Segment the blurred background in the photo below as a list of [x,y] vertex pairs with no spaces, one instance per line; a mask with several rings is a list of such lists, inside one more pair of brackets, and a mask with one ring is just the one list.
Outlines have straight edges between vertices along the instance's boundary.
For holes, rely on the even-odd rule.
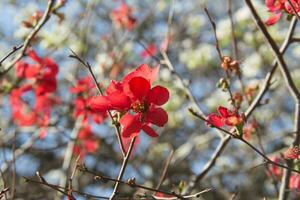
[[[205,1],[183,0],[127,0],[126,4],[132,8],[132,16],[137,20],[134,28],[130,30],[116,25],[112,20],[111,12],[121,5],[121,1],[91,0],[68,1],[58,10],[59,14],[53,15],[40,31],[30,46],[42,57],[51,57],[59,65],[57,96],[62,103],[52,107],[51,120],[46,137],[41,140],[38,135],[40,126],[17,126],[12,119],[9,97],[10,93],[1,89],[0,108],[0,161],[1,171],[0,188],[15,184],[15,199],[54,199],[58,193],[42,185],[26,182],[23,176],[37,181],[36,170],[50,183],[58,185],[63,177],[69,177],[77,157],[75,153],[68,170],[64,171],[62,167],[68,145],[72,139],[71,134],[77,118],[73,115],[75,95],[69,92],[79,78],[89,75],[87,70],[75,60],[68,57],[71,49],[91,64],[99,82],[106,88],[112,79],[121,80],[123,76],[144,62],[154,67],[162,57],[158,50],[168,34],[169,40],[167,54],[176,71],[184,81],[178,80],[165,65],[161,65],[159,79],[155,82],[166,87],[170,90],[170,101],[163,107],[168,111],[169,119],[167,125],[159,129],[160,138],[152,138],[140,132],[140,140],[127,167],[124,180],[135,177],[137,183],[153,187],[157,185],[168,157],[172,155],[166,176],[160,188],[169,191],[184,192],[210,159],[221,141],[219,134],[189,113],[188,108],[196,106],[187,96],[184,85],[190,89],[201,109],[207,114],[214,112],[219,105],[230,107],[229,94],[216,86],[219,80],[227,75],[221,67],[215,45],[215,39],[211,25],[203,9],[205,5],[216,23],[219,42],[223,55],[235,57],[240,62],[241,76],[244,88],[252,89],[251,98],[255,97],[266,75],[271,69],[274,58],[268,45],[252,20],[249,10],[243,1],[233,0],[231,7],[237,42],[238,56],[234,51],[231,24],[228,12],[228,2],[223,0]],[[195,187],[192,193],[208,188],[213,190],[202,195],[202,199],[229,199],[236,193],[238,199],[276,198],[280,180],[272,179],[268,174],[262,158],[244,144],[232,139],[228,143],[214,165]],[[273,77],[270,89],[249,119],[258,123],[256,128],[246,139],[271,157],[279,156],[293,142],[293,116],[294,104],[278,69]],[[15,46],[21,44],[32,29],[23,25],[37,11],[45,11],[48,1],[30,0],[1,0],[0,5],[0,54],[1,58]],[[122,162],[122,156],[110,118],[99,124],[91,122],[94,139],[97,143],[97,149],[92,153],[85,154],[82,161],[88,169],[97,173],[116,178]],[[114,182],[95,180],[91,175],[78,171],[73,180],[73,188],[82,192],[98,196],[111,196]],[[294,42],[284,55],[297,86],[300,87],[300,71],[298,59],[300,55],[300,47]],[[275,25],[267,28],[279,45],[283,42],[289,26],[288,20],[284,17]],[[269,16],[263,0],[252,0],[263,21]],[[126,186],[121,186],[121,196],[129,196],[150,192]],[[1,79],[0,87],[16,81],[16,73],[14,68]],[[233,76],[230,83],[233,92],[242,92],[240,80]],[[240,112],[246,112],[248,104],[245,99],[241,105]],[[153,56],[149,56],[144,49],[152,45]],[[76,194],[76,199],[93,199]],[[297,198],[298,192],[294,191],[290,197]],[[299,32],[298,26],[295,32],[295,38]],[[170,10],[173,16],[170,24]],[[32,100],[29,95],[28,102]]]

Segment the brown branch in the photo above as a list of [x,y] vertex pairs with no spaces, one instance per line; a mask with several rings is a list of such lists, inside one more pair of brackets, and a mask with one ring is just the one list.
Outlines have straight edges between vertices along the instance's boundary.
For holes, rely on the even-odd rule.
[[192,102],[194,104],[195,104],[197,110],[202,116],[206,116],[205,115],[196,99],[192,93],[188,85],[185,84],[183,78],[175,71],[174,67],[170,61],[168,56],[165,52],[161,52],[161,53],[163,57],[163,61],[162,59],[161,64],[162,64],[168,67],[167,68],[171,73],[173,75],[179,80],[182,85],[182,88],[186,94]]
[[231,28],[232,44],[233,54],[235,59],[237,60],[239,59],[238,42],[235,31],[235,26],[233,18],[232,9],[232,0],[227,0],[228,8],[227,12],[230,20]]
[[[106,176],[100,175],[87,169],[87,168],[83,166],[84,167],[80,167],[79,170],[94,175],[96,180],[100,180],[111,181],[113,182],[122,184],[127,185],[134,188],[138,188],[154,192],[168,195],[175,196],[175,199],[186,199],[194,197],[196,197],[201,194],[211,191],[211,189],[206,189],[202,191],[195,193],[197,194],[187,195],[183,196],[174,192],[171,192],[145,186],[141,185],[136,183],[134,179],[129,179],[128,181],[124,181],[117,179],[111,178]],[[158,199],[156,196],[155,199]],[[169,196],[168,199],[170,198]]]
[[[263,34],[266,40],[270,46],[276,58],[280,68],[282,75],[291,94],[295,102],[295,115],[294,130],[297,134],[294,140],[293,144],[294,146],[299,145],[300,139],[300,94],[291,76],[290,72],[284,59],[280,51],[271,35],[268,32],[264,24],[260,18],[253,5],[251,1],[252,0],[245,0],[246,3],[251,12],[253,18],[257,26]],[[279,197],[280,200],[284,200],[288,198],[289,191],[286,189],[288,189],[290,172],[290,167],[292,168],[293,166],[291,162],[289,169],[285,170],[284,171],[283,181],[281,185]]]
[[[259,106],[260,102],[269,88],[271,84],[271,80],[278,66],[278,64],[277,60],[274,60],[270,71],[266,76],[263,83],[261,88],[259,92],[254,99],[251,104],[248,108],[246,112],[246,116],[250,116],[255,109],[255,108]],[[298,20],[294,17],[293,17],[290,24],[288,32],[282,45],[281,44],[280,53],[283,55],[289,46],[293,41],[293,35],[296,27],[297,21]]]
[[231,136],[229,135],[224,137],[223,137],[219,143],[218,146],[208,162],[206,164],[202,170],[189,185],[187,191],[187,193],[190,193],[197,185],[207,174],[215,164],[216,162],[216,161],[225,149],[231,138]]
[[[33,180],[26,177],[22,177],[24,178],[26,182],[31,183],[42,185],[43,185],[61,193],[62,194],[68,197],[69,196],[67,192],[65,192],[66,189],[67,188],[56,185],[48,183],[38,172],[37,175],[39,177],[40,181]],[[107,199],[110,199],[107,197],[101,196],[97,196],[88,194],[75,190],[72,191],[82,196],[89,198]],[[75,200],[75,198],[70,196],[71,200]]]
[[[133,137],[130,143],[130,145],[127,151],[126,155],[123,159],[123,162],[119,173],[118,178],[117,180],[121,181],[122,179],[126,168],[133,149],[134,143],[135,145],[136,137]],[[120,187],[119,182],[116,182],[114,188],[113,192],[110,198],[110,200],[113,200],[118,193],[119,185]]]
[[[223,132],[236,139],[244,143],[248,146],[263,158],[270,164],[272,164],[279,167],[290,170],[299,174],[300,174],[300,171],[281,164],[273,161],[269,158],[263,153],[246,140],[239,136],[234,133],[231,132],[219,127],[212,127],[217,129]],[[206,118],[204,118],[199,114],[192,109],[189,109],[190,113],[196,117],[206,122],[207,123],[209,123]]]
[[[15,159],[16,159],[23,154],[29,149],[30,149],[35,142],[39,137],[39,130],[40,129],[36,130],[34,134],[32,135],[30,139],[29,139],[17,149],[14,152]],[[12,161],[13,163],[13,158],[12,160],[5,162],[0,166],[0,170],[2,171],[3,174],[10,166],[9,165]]]
[[[0,193],[0,198],[2,198],[5,194],[6,195],[6,194],[9,190],[9,188],[7,187],[3,187],[5,188],[1,190]],[[8,198],[5,196],[5,200],[6,199]]]
[[5,55],[0,61],[0,67],[1,67],[3,62],[13,54],[17,51],[23,47],[23,45],[18,45],[20,46],[14,46],[12,50]]
[[156,187],[156,189],[159,189],[163,182],[165,178],[169,167],[174,154],[174,150],[172,149],[166,161],[163,169],[162,174],[158,183]]
[[49,0],[48,3],[47,7],[44,13],[44,14],[38,23],[33,29],[30,33],[26,38],[21,49],[21,51],[19,55],[7,65],[7,67],[1,72],[0,73],[0,77],[4,75],[10,70],[11,70],[14,65],[26,54],[26,51],[29,46],[31,42],[35,36],[49,19],[51,15],[51,11],[53,6],[55,2],[55,0]]
[[[73,150],[79,134],[82,124],[83,117],[81,115],[76,121],[74,125],[73,129],[70,136],[72,139],[69,141],[65,151],[64,157],[62,165],[62,174],[60,177],[59,182],[59,186],[64,187],[66,186],[67,181],[68,173],[71,163],[73,154]],[[60,199],[60,195],[59,194],[57,199]]]
[[81,155],[78,155],[76,159],[75,164],[72,171],[71,175],[69,179],[69,183],[68,190],[69,195],[73,197],[73,192],[72,194],[73,190],[73,183],[72,183],[76,173],[79,165],[78,163]]
[[215,39],[216,43],[215,41],[216,50],[217,50],[220,61],[222,61],[222,55],[218,39],[216,29],[216,25],[209,12],[207,8],[205,7],[204,6],[204,10],[206,14],[207,15],[211,25],[212,25],[213,30]]

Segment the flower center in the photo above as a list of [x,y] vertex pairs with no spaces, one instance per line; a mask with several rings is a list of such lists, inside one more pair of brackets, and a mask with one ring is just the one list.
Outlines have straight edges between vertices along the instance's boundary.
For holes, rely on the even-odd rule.
[[139,113],[143,113],[147,111],[148,105],[146,103],[142,102],[136,102],[132,104],[132,108],[134,112]]

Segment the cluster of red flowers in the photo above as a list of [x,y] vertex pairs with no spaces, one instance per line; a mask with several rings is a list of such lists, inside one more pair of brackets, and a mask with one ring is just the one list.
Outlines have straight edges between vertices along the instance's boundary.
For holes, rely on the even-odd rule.
[[132,8],[128,5],[127,5],[125,1],[122,1],[120,6],[116,8],[111,12],[110,16],[112,20],[115,24],[116,26],[125,28],[130,31],[131,30],[133,29],[136,24],[136,20],[137,21],[135,17],[133,17],[132,12]]
[[[20,61],[16,63],[16,74],[18,78],[25,81],[22,85],[12,90],[10,97],[10,102],[12,110],[12,118],[17,125],[22,126],[31,126],[36,125],[42,127],[44,127],[41,132],[40,137],[44,138],[47,132],[47,127],[50,123],[51,107],[59,102],[58,98],[54,94],[57,87],[56,76],[58,72],[58,66],[55,61],[48,57],[42,58],[37,55],[33,50],[28,51],[28,55],[34,63],[30,64],[24,61]],[[35,99],[34,104],[32,105],[26,102],[25,98],[26,94],[31,97]]]
[[99,146],[99,143],[95,135],[94,134],[90,125],[83,125],[80,130],[78,136],[78,140],[77,142],[74,146],[73,151],[74,153],[83,157],[88,153],[95,153],[97,150]]
[[218,113],[213,113],[209,115],[208,114],[207,121],[208,123],[216,127],[222,127],[226,125],[229,126],[236,126],[241,125],[244,123],[244,119],[243,118],[238,112],[234,111],[232,111],[222,106],[221,105],[218,109]]
[[[300,14],[300,0],[265,0],[265,3],[267,7],[269,12],[272,13],[265,23],[268,25],[272,25],[276,23],[281,17],[283,13],[287,13],[291,15],[294,15],[296,10],[297,14]],[[291,5],[292,3],[292,7]]]
[[251,139],[251,136],[256,132],[258,128],[258,124],[255,119],[254,119],[250,121],[245,124],[245,117],[237,112],[236,110],[232,111],[222,106],[218,106],[218,113],[212,113],[207,116],[207,123],[208,125],[220,128],[226,126],[231,127],[235,127],[238,135],[243,137],[243,138],[247,140]]
[[151,87],[151,85],[154,81],[159,71],[159,67],[151,69],[148,65],[144,64],[124,77],[123,81],[112,81],[108,87],[104,96],[97,96],[90,100],[89,105],[92,110],[100,112],[108,111],[117,111],[117,115],[114,115],[120,123],[122,128],[121,133],[124,138],[127,138],[137,136],[141,130],[142,130],[151,137],[156,137],[159,135],[151,128],[151,124],[162,127],[168,122],[168,116],[165,110],[160,107],[168,101],[169,97],[169,92],[165,87],[159,86]]
[[293,160],[296,159],[300,159],[300,151],[299,146],[296,146],[289,148],[284,154],[285,159],[289,159]]
[[[300,176],[299,174],[295,174],[293,173],[290,177],[289,184],[289,188],[296,191],[300,192]],[[272,176],[277,179],[280,180],[283,175],[283,170],[282,168],[275,165],[271,165],[269,169],[270,169],[271,175],[269,172],[268,175],[271,176]],[[283,163],[283,160],[280,158],[278,157],[274,157],[276,158],[272,158],[272,162],[273,161],[277,163]]]
[[103,111],[104,112],[99,112],[92,110],[88,107],[88,103],[94,94],[95,85],[92,78],[89,75],[88,77],[84,77],[78,80],[76,85],[70,89],[70,93],[76,94],[76,98],[73,102],[74,108],[73,113],[73,117],[76,119],[82,116],[82,123],[81,121],[82,126],[78,136],[78,140],[79,139],[74,147],[74,153],[83,156],[87,153],[93,153],[97,150],[98,146],[98,141],[96,140],[89,121],[92,121],[99,124],[105,120],[107,116],[107,112]]

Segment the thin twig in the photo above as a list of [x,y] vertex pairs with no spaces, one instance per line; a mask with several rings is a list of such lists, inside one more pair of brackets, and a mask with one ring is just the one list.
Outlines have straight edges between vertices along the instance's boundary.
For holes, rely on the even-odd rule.
[[156,189],[159,189],[163,182],[165,178],[169,167],[172,159],[173,158],[174,150],[172,149],[165,163],[162,174],[158,183],[156,187]]
[[[59,186],[64,187],[66,186],[68,174],[68,171],[70,167],[72,159],[73,151],[76,141],[82,125],[82,116],[80,116],[76,121],[74,125],[74,127],[71,133],[71,138],[74,140],[70,140],[66,148],[63,162],[62,167],[62,174],[60,177],[59,182]],[[61,198],[60,197],[60,195],[58,195],[57,199]]]
[[17,51],[23,47],[23,45],[18,45],[20,46],[14,46],[12,50],[5,55],[0,61],[0,67],[1,67],[3,62],[13,54]]
[[[39,137],[39,130],[38,130],[31,136],[32,137],[25,142],[25,143],[15,150],[14,155],[15,155],[15,159],[16,159],[23,154],[29,149],[30,149],[35,142]],[[4,173],[10,166],[9,166],[12,161],[13,163],[13,158],[12,160],[5,162],[1,165],[1,168],[0,166],[2,172]]]
[[53,6],[55,2],[55,0],[49,0],[48,3],[47,7],[44,13],[44,14],[38,23],[33,29],[30,33],[26,38],[21,49],[21,51],[16,58],[11,61],[1,73],[0,71],[0,77],[4,75],[10,70],[11,70],[14,65],[26,54],[26,51],[29,46],[31,42],[35,36],[49,19],[51,15],[51,11]]
[[[246,140],[239,136],[234,133],[228,131],[222,128],[218,127],[212,127],[217,129],[223,132],[234,138],[235,138],[240,141],[244,143],[248,146],[263,158],[268,161],[268,163],[272,164],[279,167],[290,170],[299,174],[300,174],[300,171],[281,164],[273,161],[269,158],[263,153]],[[206,118],[204,118],[199,114],[192,109],[189,109],[190,112],[196,117],[206,122],[206,123],[210,123],[209,122]]]
[[227,12],[230,20],[231,27],[232,43],[233,54],[235,59],[237,60],[239,59],[238,42],[235,31],[235,26],[233,18],[232,9],[232,0],[227,0],[228,8]]
[[[177,197],[174,199],[182,198],[180,199],[185,199],[193,197],[197,197],[197,195],[203,194],[203,193],[211,191],[211,189],[206,189],[202,191],[195,193],[197,194],[187,195],[183,196],[174,192],[170,192],[158,189],[145,186],[141,185],[136,183],[133,179],[128,181],[124,181],[117,179],[111,178],[106,176],[100,175],[87,169],[86,167],[80,167],[79,170],[94,175],[96,180],[104,180],[122,184],[127,185],[134,188],[138,188],[154,192],[159,193]],[[158,198],[156,197],[155,197],[156,199]]]
[[215,39],[216,43],[215,41],[216,50],[217,50],[220,61],[222,61],[222,55],[218,39],[216,29],[216,25],[209,12],[207,8],[205,7],[204,6],[204,10],[206,14],[207,15],[211,25],[212,25],[213,30]]
[[78,155],[76,159],[75,164],[74,166],[70,177],[69,180],[68,192],[70,196],[74,197],[72,191],[73,193],[73,183],[72,183],[74,178],[79,165],[78,163],[81,155]]
[[[26,182],[38,184],[46,186],[54,190],[59,192],[64,195],[68,197],[69,196],[67,192],[65,192],[66,188],[56,185],[51,184],[46,181],[38,172],[37,175],[39,177],[40,181],[32,180],[28,178],[24,177],[22,178],[24,178]],[[78,194],[87,198],[107,199],[110,199],[107,197],[101,196],[97,196],[88,194],[75,190],[72,191]],[[72,198],[70,199],[75,200],[73,196],[73,199]]]
[[223,137],[219,143],[218,146],[208,162],[205,165],[201,172],[190,182],[186,193],[190,193],[197,185],[207,174],[215,164],[216,161],[222,153],[226,147],[229,142],[231,138],[231,136],[229,135],[224,137]]
[[[127,152],[125,157],[123,158],[123,162],[119,173],[118,178],[117,180],[121,181],[122,179],[126,168],[134,146],[136,139],[136,137],[133,137],[131,141]],[[116,182],[114,188],[113,192],[110,198],[110,200],[113,200],[118,193],[119,185],[120,187],[119,182]]]
[[[268,32],[265,26],[254,7],[251,1],[252,0],[245,0],[246,3],[251,12],[253,18],[257,26],[263,34],[266,40],[270,46],[276,58],[280,68],[283,77],[289,90],[291,95],[293,98],[295,102],[295,106],[294,127],[294,131],[297,133],[293,143],[294,146],[299,145],[300,139],[300,94],[291,76],[290,72],[284,59],[280,51],[271,35]],[[279,197],[280,200],[284,200],[288,198],[289,191],[288,190],[290,171],[290,170],[293,166],[294,165],[290,162],[286,163],[290,166],[286,169],[288,170],[284,170],[283,180],[281,185]]]

